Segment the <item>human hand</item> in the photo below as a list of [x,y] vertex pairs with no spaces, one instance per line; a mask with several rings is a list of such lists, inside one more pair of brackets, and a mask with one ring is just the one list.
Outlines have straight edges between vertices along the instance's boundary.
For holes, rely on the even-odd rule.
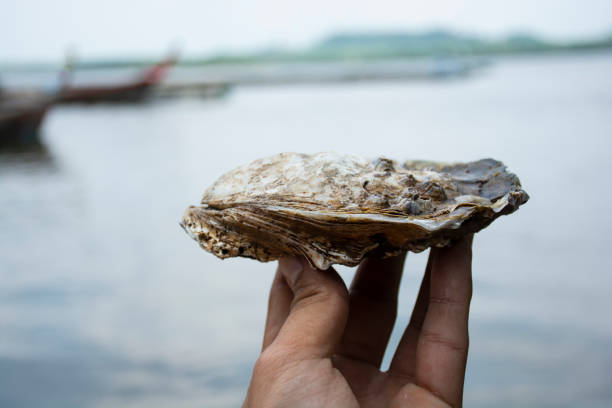
[[386,259],[367,259],[360,264],[348,292],[339,275],[331,268],[325,271],[315,270],[302,258],[281,258],[271,289],[262,352],[255,365],[250,385],[243,407],[255,408],[266,407],[461,407],[468,348],[468,316],[472,290],[471,271],[471,236],[458,241],[453,247],[431,249],[426,269],[410,321],[397,348],[388,371],[382,373],[380,366],[397,315],[397,296],[405,255]]

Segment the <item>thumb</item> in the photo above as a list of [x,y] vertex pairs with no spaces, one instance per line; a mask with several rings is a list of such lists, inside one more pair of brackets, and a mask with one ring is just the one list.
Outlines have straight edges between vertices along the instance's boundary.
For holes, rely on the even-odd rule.
[[332,267],[324,271],[313,268],[305,258],[287,257],[280,260],[278,269],[284,277],[293,294],[293,298],[288,316],[275,341],[276,345],[280,347],[287,347],[296,358],[318,358],[331,357],[340,341],[346,324],[348,313],[348,292],[342,279]]

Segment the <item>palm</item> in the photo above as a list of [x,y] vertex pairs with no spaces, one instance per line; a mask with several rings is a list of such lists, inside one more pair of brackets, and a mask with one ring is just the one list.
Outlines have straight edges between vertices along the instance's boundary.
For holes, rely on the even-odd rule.
[[263,352],[256,364],[245,406],[338,407],[444,407],[461,405],[468,344],[467,323],[471,293],[471,240],[464,240],[454,247],[432,250],[411,318],[391,362],[389,370],[382,373],[380,367],[397,314],[397,295],[405,256],[383,260],[369,259],[361,264],[348,292],[340,278],[333,270],[304,272],[293,277],[285,272],[281,263],[271,293]]
[[[406,378],[395,376],[391,373],[382,372],[378,368],[362,362],[336,356],[337,365],[341,367],[340,371],[350,387],[350,396],[358,402],[358,406],[363,408],[378,407],[388,407],[392,408],[407,407],[407,402],[439,402],[436,406],[444,407],[448,406],[429,391],[418,386],[414,383],[412,378]],[[338,389],[339,392],[345,395],[345,389]]]

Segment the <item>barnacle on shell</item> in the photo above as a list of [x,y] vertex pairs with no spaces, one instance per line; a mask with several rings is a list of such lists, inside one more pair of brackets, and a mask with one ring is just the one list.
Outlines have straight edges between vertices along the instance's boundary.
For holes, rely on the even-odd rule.
[[371,160],[332,153],[305,154],[281,153],[240,167],[223,175],[205,192],[200,205],[188,207],[180,223],[202,248],[221,258],[241,256],[264,261],[275,260],[285,255],[302,254],[316,267],[326,270],[331,264],[358,265],[364,257],[389,257],[406,250],[418,252],[432,246],[444,246],[461,236],[481,230],[501,215],[512,213],[529,198],[515,175],[508,172],[502,162],[491,159],[455,164],[419,161],[401,163],[385,158]]

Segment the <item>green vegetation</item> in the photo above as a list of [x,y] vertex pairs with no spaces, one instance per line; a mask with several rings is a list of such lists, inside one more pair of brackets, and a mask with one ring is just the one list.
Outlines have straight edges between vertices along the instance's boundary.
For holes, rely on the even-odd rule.
[[[535,53],[569,52],[587,50],[612,49],[612,35],[592,40],[557,42],[545,40],[526,33],[514,34],[501,39],[490,39],[475,35],[469,35],[443,30],[433,30],[424,32],[354,32],[333,34],[310,48],[296,51],[280,50],[269,50],[245,54],[237,54],[217,55],[198,58],[189,57],[181,59],[180,65],[193,66],[219,64],[255,64],[259,63],[333,61],[340,60],[365,60],[449,56],[477,56]],[[158,60],[152,58],[140,59],[114,59],[79,61],[78,69],[96,68],[143,67],[154,63]]]
[[573,51],[582,50],[612,49],[612,35],[604,38],[587,41],[561,42],[546,41],[530,34],[516,34],[500,39],[494,40],[472,35],[465,35],[443,30],[436,30],[420,33],[398,32],[358,33],[343,33],[331,35],[311,48],[299,51],[271,51],[242,55],[220,55],[202,59],[184,60],[182,63],[192,65],[226,63],[290,62],[299,61],[342,60],[365,60],[395,58],[405,58],[445,56],[468,56]]

